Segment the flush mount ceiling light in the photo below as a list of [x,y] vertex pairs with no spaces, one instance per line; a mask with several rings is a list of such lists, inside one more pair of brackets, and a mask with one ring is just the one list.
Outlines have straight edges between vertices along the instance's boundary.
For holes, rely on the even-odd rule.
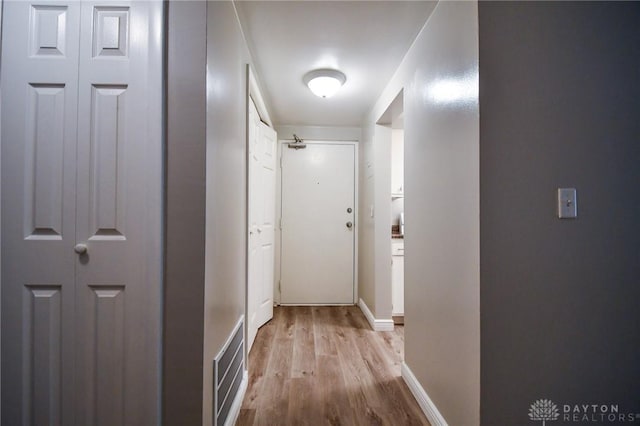
[[308,72],[304,77],[303,81],[316,96],[326,98],[333,96],[346,81],[346,75],[339,71],[330,69],[319,69]]

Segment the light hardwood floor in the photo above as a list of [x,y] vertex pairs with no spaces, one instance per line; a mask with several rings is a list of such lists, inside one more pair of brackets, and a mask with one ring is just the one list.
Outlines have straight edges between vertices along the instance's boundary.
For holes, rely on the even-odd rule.
[[251,425],[360,425],[364,426],[381,425],[430,425],[400,375],[404,335],[403,327],[396,327],[394,332],[373,332],[359,308],[354,306],[339,307],[278,307],[274,309],[274,318],[259,330],[249,357],[249,384],[236,426]]

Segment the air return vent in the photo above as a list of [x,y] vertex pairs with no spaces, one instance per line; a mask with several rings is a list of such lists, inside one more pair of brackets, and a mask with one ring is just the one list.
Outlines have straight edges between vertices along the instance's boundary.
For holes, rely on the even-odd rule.
[[241,387],[244,371],[244,318],[241,318],[224,346],[214,360],[214,398],[213,405],[214,417],[213,422],[214,426],[222,426],[228,424],[228,419],[231,408]]

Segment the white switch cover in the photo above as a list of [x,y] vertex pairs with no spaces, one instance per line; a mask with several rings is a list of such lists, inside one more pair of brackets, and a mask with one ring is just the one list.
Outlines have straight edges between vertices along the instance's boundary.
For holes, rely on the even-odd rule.
[[577,218],[577,207],[576,188],[558,188],[558,217],[562,219],[569,218]]

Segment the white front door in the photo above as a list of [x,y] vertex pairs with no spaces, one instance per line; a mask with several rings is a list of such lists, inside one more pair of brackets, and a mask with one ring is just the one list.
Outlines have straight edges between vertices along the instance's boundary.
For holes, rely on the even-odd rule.
[[282,206],[281,261],[281,304],[352,304],[355,300],[354,287],[355,229],[356,223],[355,174],[356,148],[355,143],[307,142],[305,149],[292,149],[286,144],[282,144]]
[[247,349],[250,350],[256,335],[257,329],[273,317],[274,267],[275,220],[276,150],[276,132],[261,121],[254,104],[250,101],[249,123],[249,232],[248,275],[247,298],[248,336]]
[[162,216],[162,78],[162,2],[91,1],[44,1],[5,2],[2,59],[2,424],[46,424],[85,425],[158,424],[159,412],[161,320]]

